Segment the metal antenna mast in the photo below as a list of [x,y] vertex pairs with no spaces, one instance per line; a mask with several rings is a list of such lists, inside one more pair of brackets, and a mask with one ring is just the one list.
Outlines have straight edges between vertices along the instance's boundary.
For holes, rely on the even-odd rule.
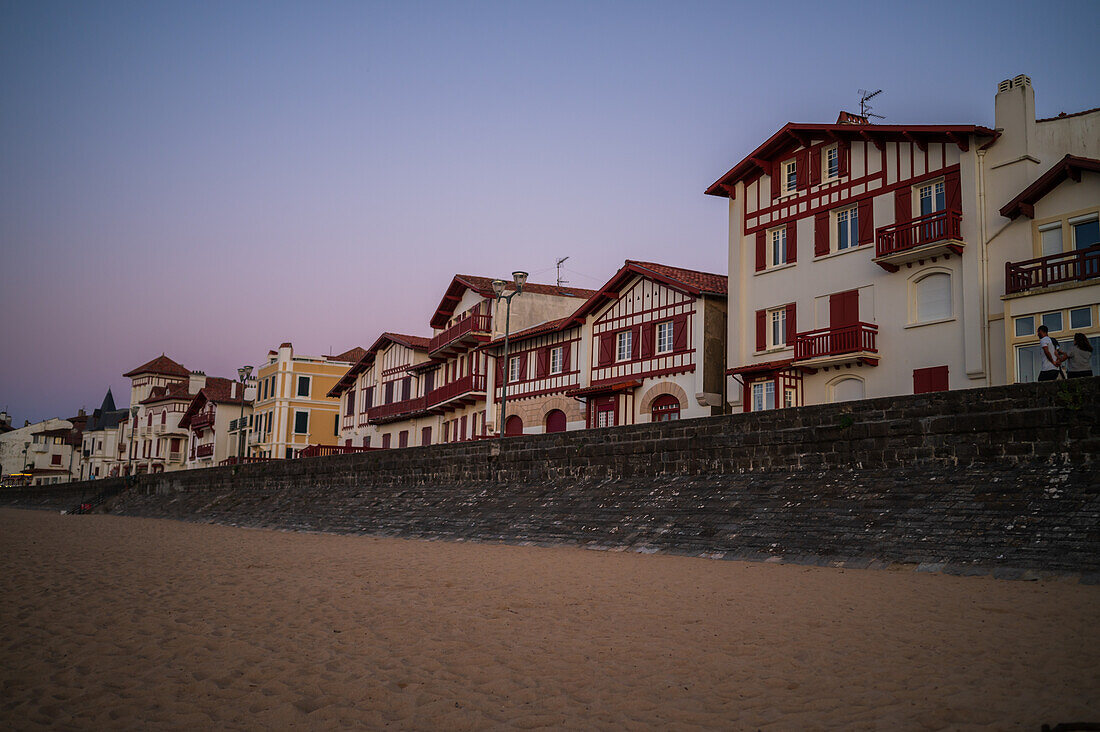
[[570,283],[562,278],[562,267],[563,263],[569,259],[569,255],[556,260],[557,276],[557,285],[560,289],[563,285]]
[[871,92],[863,89],[857,90],[860,95],[860,115],[868,119],[872,118],[885,119],[883,115],[876,114],[871,111],[872,107],[867,103],[873,98],[882,93],[882,89]]

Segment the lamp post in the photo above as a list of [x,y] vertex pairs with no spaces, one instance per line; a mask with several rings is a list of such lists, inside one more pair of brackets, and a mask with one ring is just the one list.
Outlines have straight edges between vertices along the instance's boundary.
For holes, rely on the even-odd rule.
[[501,437],[505,436],[505,428],[507,416],[507,399],[510,373],[509,352],[510,320],[510,307],[512,298],[521,294],[529,273],[521,271],[514,271],[513,276],[515,291],[505,296],[506,282],[500,279],[492,281],[492,286],[498,303],[503,299],[507,302],[504,347],[504,367],[503,372],[504,378],[502,388],[502,402],[499,433]]
[[136,450],[135,435],[137,418],[139,410],[137,406],[130,407],[131,423],[131,440],[128,448],[128,458],[127,475],[132,475],[132,466],[134,455]]
[[23,468],[22,472],[26,472],[27,468],[27,454],[29,447],[31,443],[30,441],[24,441],[23,460]]
[[246,365],[238,368],[238,374],[241,384],[241,401],[240,418],[238,421],[238,462],[242,462],[244,455],[244,425],[243,420],[244,414],[245,392],[245,384],[254,368],[250,365]]

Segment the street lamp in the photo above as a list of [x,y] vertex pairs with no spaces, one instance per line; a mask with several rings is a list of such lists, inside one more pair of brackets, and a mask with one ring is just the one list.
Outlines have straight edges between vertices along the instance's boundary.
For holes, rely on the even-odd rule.
[[29,447],[31,443],[30,441],[24,441],[23,459],[23,472],[26,472],[27,466],[27,454]]
[[135,435],[136,425],[139,407],[133,405],[130,409],[131,421],[131,439],[128,452],[128,458],[127,475],[133,475],[132,465],[134,456],[136,450]]
[[243,422],[245,398],[245,384],[254,368],[250,365],[246,365],[238,368],[238,374],[241,384],[241,401],[240,418],[238,422],[238,462],[242,462],[244,455],[244,426]]
[[507,302],[503,361],[504,365],[503,373],[502,400],[499,434],[503,437],[505,433],[505,425],[507,417],[507,398],[510,372],[509,353],[510,318],[510,307],[512,298],[521,294],[529,273],[521,271],[513,271],[513,277],[515,291],[508,295],[504,295],[507,283],[503,280],[497,279],[492,282],[492,287],[498,303],[502,298]]

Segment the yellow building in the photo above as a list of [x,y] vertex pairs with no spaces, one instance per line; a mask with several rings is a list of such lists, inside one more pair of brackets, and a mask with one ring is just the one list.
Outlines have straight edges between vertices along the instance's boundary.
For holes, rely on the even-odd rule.
[[336,445],[339,428],[339,399],[326,396],[348,369],[366,353],[364,349],[357,347],[336,356],[307,356],[295,354],[291,343],[282,343],[278,350],[269,351],[267,362],[257,370],[257,390],[252,429],[249,441],[249,454],[255,457],[290,458],[309,445]]

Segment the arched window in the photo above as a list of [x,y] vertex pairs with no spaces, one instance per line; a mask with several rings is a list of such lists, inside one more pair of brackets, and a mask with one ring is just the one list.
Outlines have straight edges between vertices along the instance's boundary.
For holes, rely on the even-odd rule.
[[863,399],[865,395],[864,383],[862,379],[851,377],[845,377],[832,383],[829,390],[830,398],[830,402],[840,402]]
[[161,424],[166,424],[167,413],[167,409],[163,409],[161,415]]
[[950,318],[953,314],[952,291],[951,275],[945,272],[933,272],[913,281],[913,322],[928,322]]
[[547,413],[545,420],[546,430],[547,433],[565,432],[567,425],[567,418],[563,411],[555,409]]
[[515,415],[512,415],[507,418],[505,425],[505,436],[517,436],[523,434],[523,423],[521,418]]
[[680,417],[680,404],[677,397],[667,394],[658,397],[653,401],[651,409],[651,420],[654,422],[678,420]]

